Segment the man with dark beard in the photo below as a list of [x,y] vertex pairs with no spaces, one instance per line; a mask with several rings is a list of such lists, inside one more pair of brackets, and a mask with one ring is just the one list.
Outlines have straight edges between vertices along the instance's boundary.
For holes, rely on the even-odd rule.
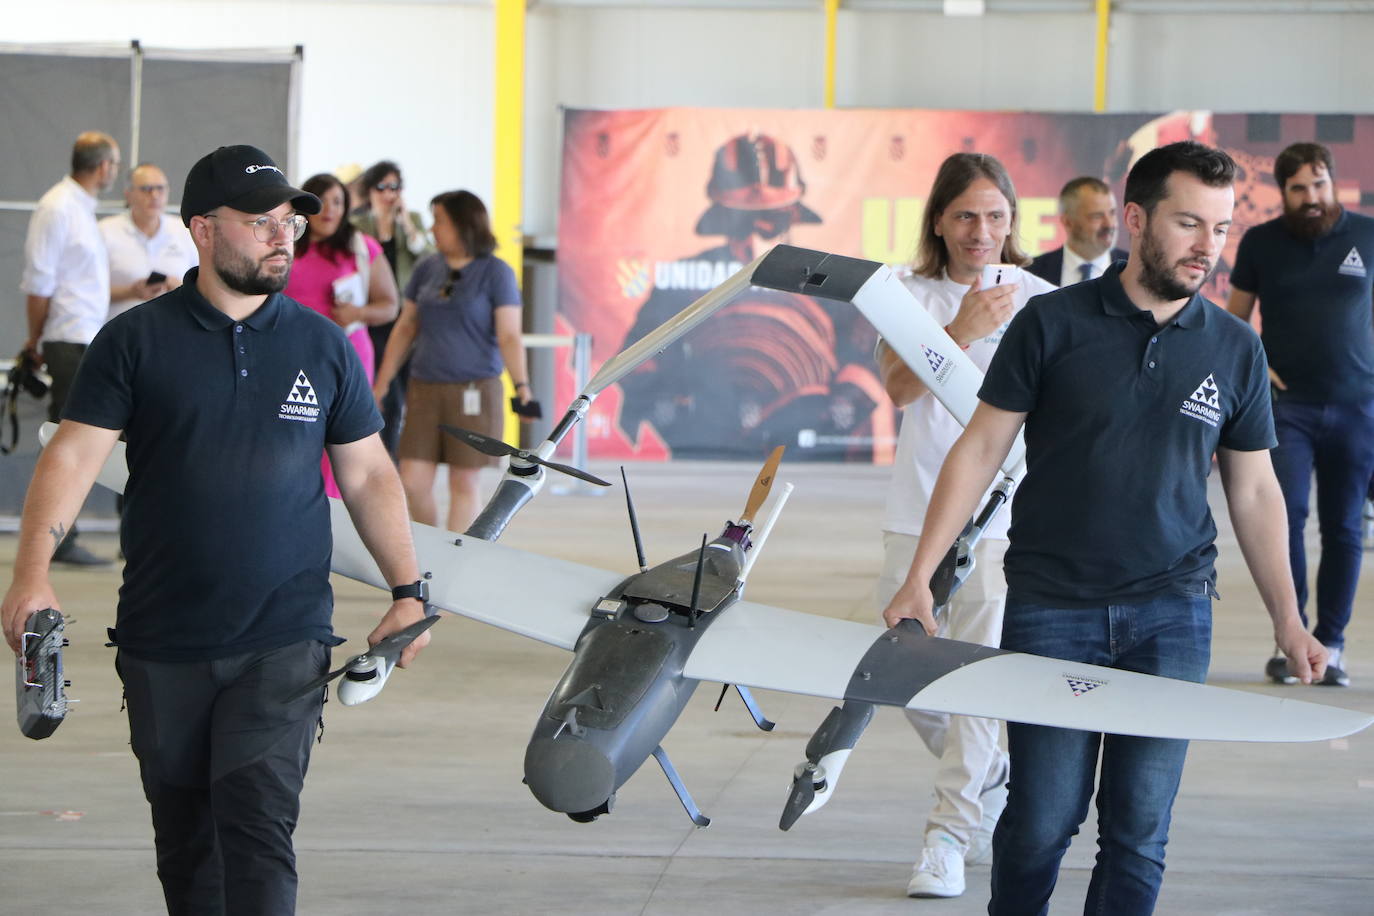
[[[1322,684],[1347,687],[1349,680],[1343,656],[1345,629],[1350,619],[1362,562],[1362,512],[1374,465],[1374,329],[1371,278],[1374,267],[1374,219],[1346,211],[1335,201],[1333,160],[1330,151],[1316,143],[1294,143],[1275,159],[1275,179],[1283,194],[1283,215],[1251,229],[1241,240],[1231,278],[1230,311],[1248,321],[1258,298],[1264,343],[1274,392],[1274,421],[1278,444],[1272,456],[1287,508],[1290,562],[1300,610],[1306,626],[1307,572],[1304,530],[1310,504],[1310,485],[1315,470],[1321,551],[1316,581],[1316,624],[1313,633],[1331,655]],[[1265,666],[1266,675],[1276,683],[1293,684],[1297,679],[1277,652]]]
[[[1004,566],[1008,587],[1002,635],[1003,649],[1201,682],[1209,665],[1216,529],[1207,503],[1207,480],[1215,453],[1234,529],[1280,645],[1299,679],[1321,678],[1326,652],[1301,625],[1286,559],[1283,499],[1268,456],[1274,441],[1263,350],[1253,331],[1197,294],[1220,255],[1232,217],[1235,165],[1225,152],[1188,141],[1147,152],[1133,167],[1125,184],[1125,224],[1133,240],[1128,260],[1096,278],[1037,297],[1013,318],[990,364],[976,412],[941,468],[910,572],[883,616],[889,625],[913,617],[934,633],[929,579],[985,492],[1024,424],[1027,470],[1015,496]],[[1188,742],[1007,723],[1011,771],[1008,801],[994,835],[990,915],[1046,913],[1063,855],[1086,816],[1097,770],[1098,854],[1083,912],[1135,916],[1152,912],[1162,880],[1171,809],[1183,768]]]
[[[94,338],[80,366],[56,436],[42,454],[27,495],[13,582],[0,607],[5,639],[17,653],[28,614],[59,605],[48,576],[48,560],[122,432],[127,436],[128,480],[121,538],[127,560],[112,637],[128,710],[132,746],[152,813],[158,869],[169,914],[276,915],[294,913],[297,880],[291,834],[325,689],[287,702],[294,690],[328,669],[332,630],[330,514],[319,469],[326,449],[349,512],[378,566],[394,586],[391,605],[369,638],[373,643],[424,616],[403,488],[377,433],[382,426],[361,364],[341,328],[280,294],[292,266],[292,246],[320,199],[289,186],[274,162],[252,146],[222,147],[192,166],[182,199],[182,214],[200,258],[180,288],[114,318]],[[424,635],[406,651],[410,658],[427,641]]]

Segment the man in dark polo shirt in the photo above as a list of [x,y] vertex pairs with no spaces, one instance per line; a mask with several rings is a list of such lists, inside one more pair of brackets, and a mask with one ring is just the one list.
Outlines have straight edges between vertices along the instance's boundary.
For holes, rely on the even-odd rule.
[[[113,638],[118,647],[116,665],[125,687],[133,748],[152,810],[158,866],[169,914],[287,914],[294,911],[297,879],[291,838],[324,690],[286,704],[290,691],[327,669],[331,645],[330,522],[319,466],[326,450],[353,520],[382,572],[396,586],[417,581],[418,574],[400,482],[377,433],[382,428],[361,364],[338,326],[280,294],[291,269],[293,241],[320,207],[319,198],[290,187],[273,162],[257,148],[221,147],[190,169],[181,212],[198,250],[199,263],[180,288],[111,320],[96,337],[83,360],[56,436],[43,453],[28,492],[12,584],[0,608],[6,640],[17,652],[22,624],[33,610],[60,606],[47,576],[49,559],[122,431],[126,436],[129,471],[121,542],[127,559]],[[369,638],[374,642],[424,616],[419,600],[396,599]]]
[[[1283,215],[1249,230],[1239,243],[1228,310],[1249,321],[1257,297],[1274,395],[1273,413],[1278,445],[1272,455],[1287,507],[1290,561],[1300,610],[1306,625],[1307,567],[1304,534],[1314,469],[1322,550],[1316,580],[1316,623],[1313,634],[1331,653],[1322,684],[1347,687],[1349,681],[1343,656],[1345,628],[1350,619],[1363,557],[1362,512],[1374,467],[1374,329],[1371,278],[1374,274],[1374,219],[1344,210],[1335,200],[1333,159],[1328,149],[1314,142],[1290,145],[1275,158],[1275,179],[1283,194]],[[1297,682],[1282,656],[1276,653],[1264,670],[1277,683]]]
[[[1097,278],[1038,297],[1013,319],[989,368],[976,413],[943,464],[910,574],[884,615],[889,624],[912,617],[934,633],[929,578],[985,491],[1024,423],[1028,471],[1016,494],[1004,567],[1009,588],[1001,643],[1007,649],[1201,682],[1209,665],[1215,527],[1207,504],[1207,479],[1215,452],[1237,537],[1274,627],[1276,640],[1303,681],[1321,676],[1326,652],[1302,627],[1286,559],[1283,501],[1267,451],[1273,444],[1264,355],[1253,331],[1197,294],[1219,256],[1232,218],[1234,163],[1224,152],[1185,141],[1157,149],[1140,158],[1127,178],[1125,224],[1133,237],[1129,260]],[[990,914],[1046,913],[1063,854],[1086,815],[1100,755],[1102,776],[1097,788],[1099,851],[1084,910],[1125,916],[1152,912],[1162,877],[1170,814],[1188,743],[1008,723],[1011,770],[1008,804],[995,833]]]

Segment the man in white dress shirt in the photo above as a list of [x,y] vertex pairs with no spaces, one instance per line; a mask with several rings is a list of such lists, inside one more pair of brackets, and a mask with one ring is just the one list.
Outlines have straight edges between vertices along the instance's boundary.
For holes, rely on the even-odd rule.
[[99,227],[108,253],[110,280],[109,318],[181,285],[184,274],[197,264],[197,253],[189,232],[179,219],[171,218],[164,213],[168,195],[168,181],[163,171],[155,165],[146,163],[133,168],[125,192],[128,211],[99,220]]
[[[956,153],[943,162],[928,196],[915,266],[902,275],[902,282],[980,369],[986,369],[1011,317],[1034,295],[1053,291],[1053,285],[1022,271],[1012,283],[982,289],[980,276],[985,265],[1001,263],[1024,267],[1029,260],[1018,245],[1017,197],[1009,176],[997,158],[977,153]],[[1007,798],[1008,758],[1000,746],[997,720],[911,711],[907,715],[930,751],[941,759],[935,778],[935,806],[928,817],[921,856],[915,865],[906,893],[913,897],[955,897],[965,891],[964,865],[989,863],[991,834]],[[961,426],[885,343],[879,342],[878,359],[886,391],[903,411],[884,526],[885,559],[877,588],[878,607],[885,607],[905,579],[920,538],[929,499],[946,454],[961,432]],[[1007,541],[1008,511],[993,520],[975,551],[975,568],[942,616],[939,635],[994,646],[999,643],[1006,589],[1001,560]]]
[[1098,277],[1115,261],[1127,259],[1128,252],[1114,247],[1118,226],[1116,200],[1109,186],[1099,179],[1089,176],[1080,176],[1069,181],[1062,189],[1059,198],[1059,214],[1066,233],[1066,245],[1034,258],[1028,269],[1032,273],[1060,287]]
[[[23,349],[46,367],[52,379],[48,420],[58,422],[82,355],[106,319],[110,301],[109,262],[95,216],[97,195],[112,188],[120,167],[120,150],[114,138],[93,130],[79,135],[72,150],[71,172],[42,196],[29,223],[25,246],[25,265],[21,286],[27,297],[28,336]],[[53,554],[52,561],[78,565],[102,565],[110,562],[95,556],[78,544],[75,524]]]

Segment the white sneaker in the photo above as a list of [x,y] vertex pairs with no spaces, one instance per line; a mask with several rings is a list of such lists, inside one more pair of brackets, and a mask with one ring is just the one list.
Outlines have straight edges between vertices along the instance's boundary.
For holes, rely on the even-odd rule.
[[940,840],[937,845],[923,848],[920,861],[915,865],[907,890],[907,896],[915,898],[950,898],[962,895],[965,890],[964,859],[956,845],[947,840]]

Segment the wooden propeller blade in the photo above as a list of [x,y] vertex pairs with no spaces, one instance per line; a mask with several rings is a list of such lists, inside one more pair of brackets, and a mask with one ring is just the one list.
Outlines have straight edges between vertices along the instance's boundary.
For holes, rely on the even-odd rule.
[[778,445],[772,452],[758,475],[749,495],[744,510],[739,519],[741,524],[751,521],[755,514],[767,497],[773,484],[780,461],[784,450],[784,446]]

